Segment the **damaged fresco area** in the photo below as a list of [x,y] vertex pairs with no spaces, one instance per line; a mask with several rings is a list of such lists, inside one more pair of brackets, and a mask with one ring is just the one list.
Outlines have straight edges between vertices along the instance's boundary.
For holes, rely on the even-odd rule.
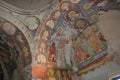
[[[16,27],[7,27],[8,28],[3,27],[2,30],[7,34],[4,36],[8,36],[11,37],[14,42],[15,42],[20,46],[16,48],[20,50],[21,56],[20,56],[22,60],[21,65],[24,65],[20,68],[24,68],[22,72],[26,75],[24,77],[28,80],[32,77],[33,80],[37,80],[41,79],[46,80],[46,79],[51,80],[62,80],[72,80],[71,75],[74,75],[74,72],[76,72],[92,63],[94,64],[96,60],[97,62],[101,61],[101,60],[106,58],[106,56],[110,54],[107,53],[108,44],[102,33],[99,29],[98,25],[95,23],[98,21],[98,17],[102,15],[103,13],[113,9],[119,9],[119,2],[116,1],[118,0],[60,0],[60,1],[57,7],[53,8],[54,9],[50,11],[52,12],[45,12],[44,15],[39,14],[35,15],[19,15],[15,13],[15,15],[13,14],[25,27],[25,32],[29,32],[32,36],[31,42],[33,40],[34,45],[33,46],[38,50],[34,53],[32,53],[32,59],[33,57],[32,66],[26,66],[27,64],[31,64],[28,62],[31,62],[30,55],[30,49],[27,42],[25,38],[20,31],[18,31]],[[11,25],[13,26],[13,24],[9,23],[6,24],[4,19],[1,18],[2,22],[1,21],[2,26]],[[50,13],[49,15],[45,15],[46,13]],[[88,72],[91,69],[87,69]],[[14,37],[16,38],[14,41]],[[13,59],[17,59],[19,58],[15,58]],[[114,5],[117,4],[117,6]],[[107,6],[109,5],[110,7]],[[9,43],[9,38],[8,41]],[[10,43],[13,44],[15,43]]]
[[[30,74],[26,73],[28,74],[25,73],[28,71],[30,73],[31,73],[30,69],[29,71],[27,70],[27,71],[25,70],[23,69],[27,66],[30,66],[31,64],[31,53],[29,45],[24,35],[23,34],[15,25],[1,17],[0,18],[0,62],[1,60],[4,64],[2,65],[4,65],[7,72],[3,74],[5,74],[9,75],[5,77],[7,77],[6,80],[7,80],[8,77],[8,80],[15,80],[15,79],[17,80],[18,78],[22,79],[23,80],[27,80],[24,78],[28,78],[31,79],[31,78]],[[19,72],[18,73],[18,74],[15,73]],[[21,75],[21,78],[20,77]]]
[[[60,70],[60,73],[65,70],[67,73],[67,75],[71,74],[72,70],[76,72],[83,68],[83,67],[87,66],[97,60],[99,61],[103,59],[108,55],[107,51],[108,45],[106,39],[104,39],[104,35],[100,32],[98,25],[95,23],[98,21],[98,17],[104,13],[102,12],[106,12],[112,9],[118,9],[119,6],[114,6],[114,3],[118,5],[117,1],[113,0],[103,1],[105,0],[67,0],[63,1],[60,1],[58,6],[51,12],[50,11],[51,14],[44,16],[41,20],[40,15],[30,16],[26,16],[22,21],[23,25],[24,24],[36,39],[36,36],[38,42],[35,46],[37,47],[38,51],[37,53],[33,54],[34,64],[32,67],[32,78],[35,79],[47,79],[48,77],[48,80],[52,79],[56,79],[55,75],[57,70]],[[46,72],[52,67],[54,69],[50,69],[51,73]],[[111,5],[111,7],[107,7],[107,5]],[[43,19],[44,21],[40,21]]]
[[[106,39],[105,39],[103,34],[101,33],[97,24],[94,24],[98,21],[98,17],[103,14],[101,13],[109,11],[109,8],[106,8],[106,4],[116,3],[116,1],[112,1],[86,0],[78,1],[80,0],[71,0],[69,1],[61,1],[59,4],[59,5],[46,20],[42,23],[41,22],[42,26],[40,29],[39,33],[40,41],[39,39],[38,49],[39,51],[35,58],[36,62],[36,65],[40,65],[44,66],[45,64],[48,68],[51,67],[52,67],[56,69],[61,69],[78,71],[80,69],[90,64],[90,63],[94,63],[95,60],[105,58],[108,53],[107,52],[108,45]],[[115,8],[113,9],[118,9],[116,8]]]

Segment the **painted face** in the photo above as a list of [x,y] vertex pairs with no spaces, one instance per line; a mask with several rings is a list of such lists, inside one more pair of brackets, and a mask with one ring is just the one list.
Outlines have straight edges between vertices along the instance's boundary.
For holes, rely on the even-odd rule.
[[65,10],[69,10],[69,3],[67,2],[63,2],[61,5],[61,9],[64,11]]
[[77,3],[81,0],[70,0],[72,4],[73,3],[76,4]]
[[97,19],[98,15],[96,14],[94,14],[90,16],[90,19],[93,20]]
[[91,31],[94,32],[96,32],[96,25],[92,25],[91,27]]
[[8,23],[4,23],[3,26],[3,30],[9,35],[14,35],[16,31],[16,29],[12,24]]
[[60,78],[61,75],[59,69],[58,71],[57,69],[56,73]]
[[57,33],[57,35],[61,35],[62,33],[62,28],[58,28]]
[[44,42],[42,42],[40,46],[43,50],[46,46]]
[[49,36],[49,32],[47,31],[46,30],[43,34],[42,38],[45,40],[47,40],[48,36]]
[[29,53],[28,54],[28,50],[25,46],[23,49],[23,55],[26,59],[28,57]]
[[67,15],[69,19],[74,19],[75,21],[75,18],[79,17],[79,13],[78,12],[74,10],[70,10],[68,13],[68,15]]
[[92,2],[90,3],[85,3],[83,6],[84,9],[86,10],[90,9],[93,3]]
[[39,54],[37,57],[37,62],[40,63],[45,64],[46,62],[46,58],[43,54]]
[[49,69],[50,75],[54,75],[54,69],[51,68]]
[[56,11],[54,17],[57,19],[60,15],[61,14],[60,11]]
[[82,29],[84,29],[86,27],[87,21],[83,19],[80,19],[76,21],[75,24],[75,28]]
[[77,35],[71,35],[71,40],[74,41],[75,41],[77,37],[75,36]]
[[65,77],[67,75],[66,71],[63,71],[62,73]]
[[52,20],[48,20],[46,24],[46,26],[50,27],[52,29],[54,26],[54,21],[51,19]]

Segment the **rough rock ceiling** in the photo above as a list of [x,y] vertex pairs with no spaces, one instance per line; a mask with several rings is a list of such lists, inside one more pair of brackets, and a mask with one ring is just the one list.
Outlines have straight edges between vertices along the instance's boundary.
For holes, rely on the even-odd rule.
[[53,3],[58,0],[2,0],[5,2],[11,5],[21,9],[31,10],[36,9],[46,9],[46,7],[50,7],[52,3]]

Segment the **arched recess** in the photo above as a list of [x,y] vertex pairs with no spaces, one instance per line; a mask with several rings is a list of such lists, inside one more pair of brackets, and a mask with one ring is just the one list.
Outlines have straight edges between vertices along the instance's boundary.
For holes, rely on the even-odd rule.
[[[8,77],[6,79],[2,79],[4,80],[8,79],[9,80],[26,80],[26,78],[30,78],[28,79],[30,80],[31,78],[30,74],[26,73],[27,72],[31,73],[31,69],[30,69],[26,71],[25,68],[26,67],[30,66],[31,64],[32,59],[31,54],[30,47],[28,41],[22,32],[12,23],[5,19],[1,17],[0,18],[0,59],[1,63],[0,63],[2,66],[0,67],[4,68],[5,72],[3,70],[4,77]],[[6,75],[8,76],[5,76]]]
[[12,15],[11,11],[9,11],[1,7],[0,8],[0,12],[1,10],[0,15],[0,16],[9,21],[12,23],[14,23],[14,26],[15,24],[17,28],[23,33],[27,40],[29,45],[30,45],[30,51],[31,49],[32,54],[33,53],[35,52],[32,52],[33,50],[34,51],[33,45],[32,47],[31,45],[35,44],[34,43],[34,40],[32,39],[34,39],[32,35],[28,29],[29,28],[24,27],[26,26],[22,24],[24,23],[20,23],[22,22],[17,19],[16,18],[16,17]]

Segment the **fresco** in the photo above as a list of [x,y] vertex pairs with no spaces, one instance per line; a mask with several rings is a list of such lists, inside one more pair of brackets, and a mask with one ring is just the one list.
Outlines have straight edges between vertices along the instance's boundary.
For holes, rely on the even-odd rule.
[[[104,38],[104,37],[98,28],[99,27],[95,24],[93,23],[96,23],[97,19],[99,16],[100,8],[101,6],[96,5],[99,3],[102,4],[102,1],[98,1],[98,3],[96,1],[86,0],[73,0],[67,1],[67,0],[65,1],[61,1],[60,4],[52,13],[43,23],[43,27],[44,27],[40,32],[40,36],[39,53],[45,56],[43,58],[42,56],[42,61],[50,66],[54,66],[58,68],[67,69],[72,69],[72,67],[76,66],[81,63],[82,63],[91,58],[99,54],[104,54],[100,51],[107,49],[107,42]],[[37,62],[39,61],[37,60],[36,60]],[[43,64],[42,62],[41,64]],[[42,54],[43,53],[45,54]]]
[[37,29],[37,28],[40,23],[39,19],[35,16],[27,16],[26,20],[25,18],[25,22],[26,26],[30,29],[28,30],[33,30]]
[[[49,78],[55,80],[56,78],[54,74],[55,74],[55,72],[47,74],[47,68],[50,67],[54,67],[57,69],[65,69],[66,71],[70,71],[67,69],[73,69],[73,67],[77,67],[79,69],[83,68],[83,67],[88,65],[90,63],[94,62],[94,60],[103,56],[107,54],[108,53],[103,51],[106,50],[108,45],[106,40],[105,40],[103,35],[100,31],[98,27],[95,23],[97,22],[97,18],[101,15],[97,13],[101,12],[100,8],[102,7],[97,6],[97,2],[93,1],[86,0],[82,1],[78,0],[72,0],[68,1],[62,1],[58,4],[60,4],[52,13],[48,18],[47,17],[43,23],[40,23],[40,19],[38,17],[34,16],[29,16],[23,20],[25,25],[33,35],[34,36],[37,29],[41,28],[40,31],[39,36],[40,38],[38,44],[38,53],[36,53],[34,58],[35,58],[36,63],[31,67],[33,72],[29,72],[30,75],[32,73],[32,78],[36,80],[37,79],[45,79],[48,77],[48,80],[49,80]],[[16,30],[16,28],[12,27],[12,32],[6,30],[9,30],[9,27],[5,27],[4,30],[8,35],[13,35],[17,33]],[[19,34],[20,35],[16,35],[17,41],[20,45],[24,45],[24,38]],[[25,60],[29,60],[27,59],[26,59],[29,55],[27,47],[24,47],[23,50],[23,58],[24,56]],[[29,70],[30,67],[29,66],[24,70]],[[28,72],[24,72],[24,74],[28,74]],[[104,9],[105,5],[101,8]],[[23,63],[25,63],[28,61],[24,62],[23,60]],[[9,24],[5,24],[3,25],[7,25]],[[39,25],[42,24],[42,26]],[[67,72],[63,73],[64,74]]]
[[67,70],[61,69],[57,69],[50,67],[47,69],[47,77],[48,75],[47,80],[72,80],[72,76],[71,78],[72,75],[72,72]]
[[[71,80],[71,78],[68,78],[69,74],[67,74],[70,70],[74,70],[74,67],[77,67],[77,71],[88,65],[92,63],[94,63],[94,61],[98,59],[102,59],[101,57],[106,58],[104,57],[108,54],[107,51],[108,45],[106,40],[103,35],[100,31],[97,24],[95,23],[98,21],[98,17],[103,14],[102,13],[102,12],[106,12],[112,9],[118,9],[119,5],[116,1],[117,0],[60,0],[57,6],[49,11],[44,12],[43,15],[39,14],[33,15],[13,15],[26,27],[22,27],[22,29],[24,29],[26,33],[28,32],[33,35],[32,36],[31,42],[35,43],[33,44],[35,45],[32,44],[35,48],[36,53],[32,54],[33,59],[33,63],[32,67],[28,65],[31,61],[30,48],[28,44],[24,35],[22,35],[21,31],[18,30],[15,25],[6,20],[2,18],[0,18],[1,34],[2,39],[1,41],[6,41],[8,46],[4,52],[9,54],[10,56],[11,54],[5,51],[11,51],[11,53],[21,53],[19,59],[17,57],[15,56],[19,54],[12,54],[12,57],[16,57],[13,61],[20,60],[18,64],[23,66],[21,66],[21,68],[25,67],[22,71],[24,78],[29,80],[31,77],[31,75],[34,80],[44,79],[43,80],[48,78],[48,80]],[[10,61],[6,58],[2,58],[6,63]],[[14,47],[13,45],[19,45],[19,47]],[[15,50],[16,48],[16,52],[12,50],[13,46]],[[117,3],[117,6],[113,5]],[[3,38],[3,34],[5,34],[4,36]],[[0,56],[4,56],[2,53],[2,55]],[[7,38],[10,37],[10,39]],[[2,46],[2,42],[1,43]]]
[[[8,72],[9,78],[9,80],[11,80],[14,75],[15,70],[16,71],[20,72],[17,74],[21,75],[22,73],[21,73],[25,67],[29,65],[30,67],[31,61],[31,53],[30,48],[26,39],[22,32],[20,30],[19,31],[15,25],[1,17],[0,18],[0,60],[2,60],[3,61],[6,68]],[[23,79],[21,80],[25,80],[25,77],[26,77],[30,74],[27,74],[26,76],[22,77],[24,76],[20,77]],[[24,75],[26,74],[23,74]]]
[[[108,47],[108,45],[106,39],[104,39],[104,36],[100,31],[96,23],[98,21],[98,17],[103,14],[102,13],[102,12],[106,12],[111,9],[113,9],[113,7],[108,8],[106,5],[112,5],[112,3],[116,4],[116,1],[112,0],[105,0],[107,1],[101,0],[61,0],[58,4],[58,6],[56,7],[48,13],[50,15],[46,15],[46,17],[44,13],[44,18],[41,19],[39,14],[32,16],[27,16],[23,21],[24,24],[29,30],[33,35],[36,39],[36,34],[38,35],[37,38],[40,38],[36,41],[38,41],[37,45],[35,45],[39,51],[34,54],[36,56],[33,56],[35,60],[34,64],[32,67],[32,77],[35,79],[46,79],[47,77],[47,72],[46,72],[48,67],[54,67],[57,69],[63,69],[67,70],[70,69],[70,70],[76,67],[79,69],[80,69],[95,61],[95,60],[100,58],[103,57],[108,54],[106,51]],[[53,77],[49,77],[54,80],[56,79],[54,75],[55,73],[53,69],[53,73],[48,73]],[[22,40],[20,36],[19,35],[19,39],[22,43]],[[39,30],[39,35],[37,34],[37,30]],[[27,54],[23,55],[26,56],[27,56]],[[115,6],[114,9],[116,8]],[[41,20],[42,22],[39,21]],[[42,68],[42,72],[41,70]]]
[[[24,25],[19,27],[22,32],[26,35],[27,35],[28,39],[29,37],[29,40],[31,36],[35,36],[36,31],[38,28],[39,26],[40,28],[41,20],[41,15],[38,16],[39,15],[22,15],[12,12],[11,16],[14,16],[15,20],[16,21],[12,22],[16,24],[17,23]],[[46,13],[45,11],[44,13]],[[38,17],[40,16],[40,18]],[[42,14],[43,14],[43,13],[42,12]],[[30,40],[30,41],[31,41],[32,40]]]

